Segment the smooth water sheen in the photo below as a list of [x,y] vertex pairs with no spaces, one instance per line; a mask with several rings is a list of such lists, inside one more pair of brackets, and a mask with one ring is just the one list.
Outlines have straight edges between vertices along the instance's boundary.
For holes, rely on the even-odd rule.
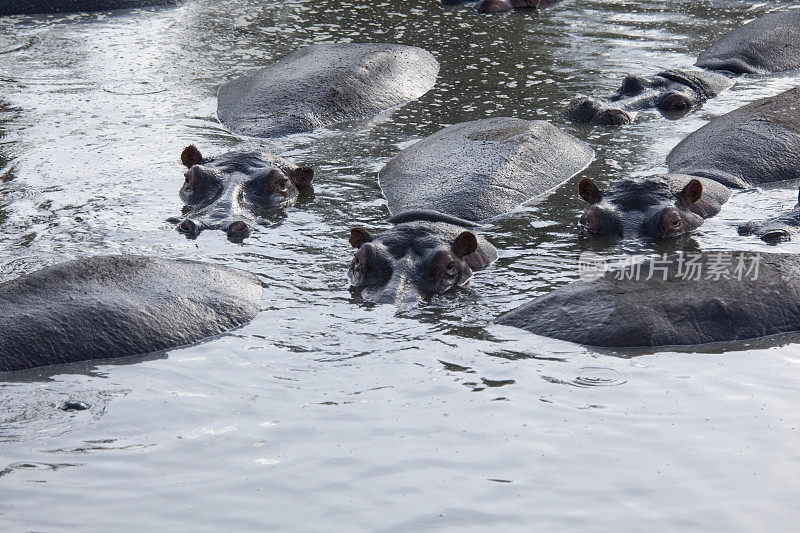
[[[578,93],[605,94],[617,87],[623,75],[691,66],[699,52],[721,34],[784,4],[697,0],[570,0],[541,11],[482,17],[469,8],[443,8],[437,1],[190,0],[182,6],[108,13],[0,18],[0,281],[61,261],[90,254],[126,252],[196,258],[256,272],[264,282],[263,312],[253,323],[227,336],[195,346],[115,364],[82,364],[3,376],[0,386],[0,528],[5,531],[227,530],[404,531],[443,526],[459,530],[580,531],[787,531],[800,520],[800,409],[800,344],[784,338],[677,352],[615,352],[592,350],[489,324],[498,314],[577,278],[577,256],[586,249],[616,260],[629,253],[724,249],[800,251],[800,241],[772,247],[736,233],[735,224],[796,204],[794,184],[740,192],[693,236],[674,243],[595,244],[579,237],[577,179],[586,175],[602,183],[661,167],[671,146],[715,116],[797,85],[800,77],[740,77],[736,86],[692,115],[673,121],[647,111],[623,129],[574,127],[561,118],[562,107]],[[550,120],[594,146],[598,157],[587,170],[540,202],[488,223],[485,234],[500,250],[500,261],[475,276],[468,289],[398,314],[396,307],[363,305],[349,291],[345,271],[353,253],[347,241],[351,224],[383,229],[388,212],[378,186],[377,170],[401,148],[449,124],[491,116]],[[215,89],[235,75],[269,63],[310,42],[352,42],[416,44],[433,52],[443,67],[436,87],[419,100],[372,121],[265,142],[231,135],[215,119]],[[243,244],[229,243],[222,232],[204,232],[196,241],[183,238],[166,219],[181,214],[179,151],[194,142],[206,156],[255,145],[316,168],[315,196],[255,231]],[[67,399],[92,404],[86,411],[65,412],[58,408]]]

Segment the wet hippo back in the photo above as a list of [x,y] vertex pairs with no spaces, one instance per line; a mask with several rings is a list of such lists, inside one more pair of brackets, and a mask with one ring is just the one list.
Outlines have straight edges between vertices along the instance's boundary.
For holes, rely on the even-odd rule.
[[725,70],[737,73],[751,73],[766,74],[794,70],[800,68],[800,10],[790,10],[766,15],[728,33],[698,56],[697,66],[714,70]]
[[218,117],[233,132],[256,136],[271,137],[312,130],[321,127],[354,120],[370,118],[393,107],[415,100],[433,87],[439,70],[439,63],[429,52],[416,47],[391,44],[320,44],[303,48],[267,67],[250,72],[223,85],[218,91]]
[[[642,347],[698,344],[751,339],[775,334],[800,331],[800,258],[796,255],[770,254],[743,252],[711,252],[698,255],[671,256],[666,262],[644,262],[637,277],[631,267],[609,272],[599,279],[572,283],[501,316],[498,323],[524,329],[537,334],[592,346],[609,347]],[[728,278],[718,277],[717,272],[726,274]],[[693,267],[688,262],[698,257]]]
[[259,311],[261,285],[253,275],[233,269],[188,261],[159,259],[137,256],[99,256],[55,265],[0,285],[0,371],[9,371],[70,362],[135,355],[187,345],[242,325],[253,319]]
[[684,139],[668,154],[667,163],[670,172],[706,177],[733,188],[744,188],[760,184],[789,180],[800,179],[800,88],[794,88],[776,96],[759,100],[724,115],[713,120]]
[[183,2],[183,0],[0,0],[0,15],[61,13],[84,12],[124,9],[161,5],[175,5]]
[[433,210],[468,220],[477,221],[507,212],[522,203],[546,192],[566,181],[588,165],[593,158],[593,151],[588,145],[544,121],[531,121],[512,118],[489,118],[450,126],[408,147],[387,163],[379,174],[380,184],[392,213],[417,209]]

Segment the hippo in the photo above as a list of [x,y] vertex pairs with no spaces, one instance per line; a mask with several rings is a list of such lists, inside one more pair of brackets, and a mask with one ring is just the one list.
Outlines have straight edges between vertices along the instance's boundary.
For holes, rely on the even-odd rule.
[[[667,156],[668,175],[642,180],[625,180],[598,197],[599,187],[583,180],[579,186],[579,197],[592,204],[581,218],[581,224],[588,233],[608,233],[626,236],[673,236],[695,229],[707,218],[716,214],[731,195],[723,189],[738,189],[769,183],[800,179],[800,119],[797,112],[800,100],[800,88],[794,88],[775,96],[759,100],[714,119],[682,140]],[[642,225],[645,220],[654,221],[654,209],[661,209],[670,205],[670,219],[678,223],[683,231],[661,235],[654,235],[652,230],[662,227],[651,223],[646,227]],[[690,179],[695,179],[703,186],[698,189],[703,199],[690,205],[685,204],[687,197],[676,199],[675,194],[679,188],[688,184]],[[663,180],[677,180],[667,186]],[[674,208],[681,212],[680,217],[675,214]]]
[[239,241],[250,235],[254,223],[260,223],[269,211],[294,205],[301,192],[308,194],[311,189],[314,173],[310,167],[299,167],[278,157],[259,152],[230,152],[214,158],[205,159],[193,144],[184,149],[181,155],[181,161],[188,169],[184,174],[185,180],[180,190],[180,196],[185,204],[183,219],[170,218],[180,232],[192,238],[197,236],[203,229],[218,229],[226,232],[230,240]]
[[732,188],[747,188],[761,184],[800,179],[800,86],[775,96],[761,99],[716,118],[688,136],[672,149],[667,158],[667,166],[670,172],[706,177]]
[[388,303],[402,305],[412,304],[423,298],[452,291],[466,284],[474,272],[485,268],[498,258],[497,250],[488,241],[473,232],[478,226],[472,222],[433,211],[411,210],[393,216],[387,220],[395,226],[379,235],[374,236],[362,227],[352,227],[348,241],[357,251],[349,266],[348,275],[352,288],[359,293],[363,300],[374,303]]
[[302,48],[270,66],[252,71],[228,82],[219,88],[217,113],[221,122],[234,133],[262,137],[276,137],[351,121],[368,119],[388,110],[419,98],[434,86],[439,70],[439,63],[432,54],[418,47],[392,44],[345,43],[341,44],[318,44]]
[[392,213],[418,209],[433,210],[470,221],[478,221],[506,213],[523,202],[544,194],[563,183],[582,170],[593,160],[594,152],[587,144],[544,121],[532,121],[513,118],[495,117],[448,126],[402,150],[379,171],[379,183]]
[[614,184],[606,191],[601,190],[590,178],[583,178],[579,183],[579,196],[590,205],[580,218],[580,226],[587,234],[610,235],[621,238],[632,237],[645,237],[668,238],[680,236],[693,230],[703,224],[704,220],[719,213],[723,204],[729,199],[731,194],[728,188],[712,180],[677,174],[647,176],[639,179],[624,179]]
[[763,75],[791,71],[800,69],[800,11],[792,9],[767,14],[726,34],[705,50],[699,54],[696,66],[707,69],[732,72],[736,74],[751,73]]
[[669,112],[695,109],[734,84],[725,74],[753,73],[762,75],[780,73],[800,68],[800,10],[789,10],[768,14],[728,33],[699,54],[696,66],[707,71],[668,70],[651,77],[627,76],[617,93],[607,98],[598,99],[582,96],[575,98],[565,109],[565,117],[573,122],[610,125],[628,124],[633,120],[635,111],[651,108],[657,108]]
[[546,6],[556,2],[559,0],[480,0],[475,4],[475,9],[480,13],[486,14],[507,12],[516,9],[532,9]]
[[0,16],[24,14],[40,14],[86,12],[105,11],[164,5],[178,5],[184,0],[0,0]]
[[262,287],[256,276],[235,269],[184,260],[172,260],[132,255],[111,255],[90,257],[57,264],[0,284],[0,371],[4,372],[72,362],[139,355],[188,345],[248,323],[259,313]]
[[725,75],[707,71],[666,70],[649,77],[630,75],[625,78],[616,94],[606,99],[599,99],[588,97],[579,97],[573,100],[564,111],[565,117],[573,122],[609,125],[621,125],[631,123],[635,116],[635,111],[656,108],[666,113],[673,112],[682,112],[699,107],[708,100],[716,96],[733,85],[733,81]]
[[791,240],[792,235],[800,231],[800,189],[798,192],[798,203],[791,210],[777,216],[760,221],[751,221],[738,227],[738,231],[740,235],[755,235],[767,243],[774,244]]
[[773,254],[746,252],[705,252],[658,257],[608,271],[598,279],[578,281],[566,285],[500,316],[496,323],[523,329],[536,334],[590,346],[613,348],[684,346],[747,340],[783,333],[800,331],[800,256],[791,254]]

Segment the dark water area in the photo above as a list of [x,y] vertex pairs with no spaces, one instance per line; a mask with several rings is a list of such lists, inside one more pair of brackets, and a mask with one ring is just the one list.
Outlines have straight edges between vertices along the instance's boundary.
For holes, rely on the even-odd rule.
[[[0,282],[68,258],[119,252],[197,258],[257,273],[265,286],[260,317],[242,329],[199,345],[110,364],[84,364],[5,375],[0,382],[0,522],[3,531],[216,530],[401,531],[440,527],[464,530],[608,531],[675,530],[773,531],[792,529],[799,518],[800,345],[794,337],[680,351],[596,351],[491,324],[500,313],[578,278],[577,255],[589,249],[610,260],[679,249],[776,251],[753,237],[738,237],[735,224],[795,205],[798,190],[790,184],[740,192],[693,236],[668,244],[645,241],[598,245],[579,236],[577,180],[586,175],[603,184],[664,167],[665,156],[678,141],[716,116],[797,85],[800,76],[740,77],[734,87],[696,112],[674,121],[649,111],[621,130],[567,124],[560,111],[577,94],[609,94],[627,73],[652,74],[662,69],[690,67],[701,50],[728,30],[792,2],[658,1],[566,1],[545,10],[488,16],[434,2],[190,0],[181,6],[108,13],[0,17]],[[492,115],[548,120],[592,145],[597,158],[584,172],[540,201],[488,222],[484,234],[500,249],[500,261],[475,275],[468,288],[409,310],[361,304],[348,290],[349,227],[387,228],[388,212],[376,172],[400,149],[446,125]],[[422,46],[442,63],[437,86],[422,98],[374,120],[266,141],[229,134],[216,119],[216,90],[225,81],[316,42],[388,42]],[[192,142],[208,155],[257,146],[316,168],[315,194],[236,245],[216,231],[186,240],[165,219],[180,215],[180,151]],[[67,400],[90,404],[85,411],[60,410]],[[798,254],[800,245],[786,242],[778,249]]]

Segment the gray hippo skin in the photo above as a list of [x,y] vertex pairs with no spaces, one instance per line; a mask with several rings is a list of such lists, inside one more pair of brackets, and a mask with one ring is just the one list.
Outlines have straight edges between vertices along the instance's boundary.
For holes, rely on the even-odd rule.
[[768,14],[726,34],[698,56],[697,66],[708,69],[729,71],[735,73],[745,73],[768,74],[800,69],[800,10],[793,9],[785,11]]
[[798,202],[792,210],[772,218],[760,221],[752,221],[739,226],[738,231],[740,235],[755,235],[767,243],[774,244],[791,240],[792,235],[800,231],[800,193],[799,195]]
[[593,150],[586,144],[546,122],[500,117],[457,124],[443,129],[403,150],[385,165],[379,173],[379,182],[392,214],[417,209],[434,210],[467,220],[476,221],[506,213],[515,207],[558,186],[585,168],[594,158]]
[[410,304],[435,294],[443,294],[467,283],[474,271],[481,270],[496,260],[498,256],[495,248],[487,241],[473,232],[477,226],[470,222],[431,211],[410,211],[394,216],[388,220],[396,226],[375,237],[362,227],[352,227],[349,242],[357,251],[348,270],[351,285],[365,301],[377,303]]
[[213,158],[204,158],[196,147],[192,145],[183,150],[180,161],[189,169],[184,173],[185,180],[179,194],[185,204],[183,220],[169,219],[178,223],[178,230],[190,237],[196,237],[203,229],[216,229],[225,231],[230,239],[236,241],[247,237],[252,231],[253,224],[258,222],[271,211],[293,205],[301,192],[310,192],[314,174],[311,168],[297,166],[278,157],[259,152],[232,152]]
[[580,226],[586,233],[594,235],[609,235],[621,238],[652,237],[657,238],[672,238],[688,233],[703,224],[704,220],[717,214],[732,193],[724,186],[712,180],[677,174],[651,176],[635,179],[625,179],[615,183],[607,190],[601,190],[590,178],[583,178],[579,184],[579,196],[590,205],[580,219]]
[[700,107],[704,103],[733,85],[733,80],[722,74],[705,71],[693,71],[667,70],[650,77],[629,75],[623,81],[617,93],[607,98],[578,97],[569,104],[565,111],[565,117],[573,122],[609,125],[621,125],[631,123],[637,111],[647,109],[656,108],[664,112],[681,112]]
[[98,256],[58,264],[7,282],[0,284],[0,371],[11,371],[62,363],[136,355],[183,346],[246,324],[260,311],[261,284],[253,275],[233,269],[189,261],[160,259],[137,256]]
[[713,120],[688,136],[671,151],[667,158],[667,165],[670,172],[710,178],[732,188],[746,188],[760,184],[800,179],[800,88],[794,88],[776,96],[762,99],[735,110]]
[[124,9],[162,5],[178,5],[184,0],[0,0],[0,16],[22,14],[38,14],[84,12],[102,11]]
[[429,52],[417,47],[392,44],[320,44],[302,48],[268,67],[252,71],[225,84],[218,91],[218,116],[221,122],[235,133],[264,137],[272,137],[313,130],[317,128],[355,120],[371,118],[380,113],[419,98],[434,86],[439,70],[439,63]]
[[[709,252],[695,256],[679,254],[658,262],[644,261],[638,278],[620,275],[620,271],[612,271],[593,281],[578,281],[551,292],[499,317],[498,323],[523,329],[537,334],[591,346],[606,347],[646,347],[690,345],[751,339],[782,333],[800,331],[800,256],[780,254],[756,254],[749,252]],[[715,279],[714,266],[720,264],[720,257],[730,264],[716,271],[729,272],[729,279]],[[699,276],[688,265],[695,257],[700,265]]]
[[531,9],[546,6],[555,3],[560,0],[480,0],[475,4],[475,9],[480,13],[488,14],[495,13],[500,13],[510,11],[514,9]]

